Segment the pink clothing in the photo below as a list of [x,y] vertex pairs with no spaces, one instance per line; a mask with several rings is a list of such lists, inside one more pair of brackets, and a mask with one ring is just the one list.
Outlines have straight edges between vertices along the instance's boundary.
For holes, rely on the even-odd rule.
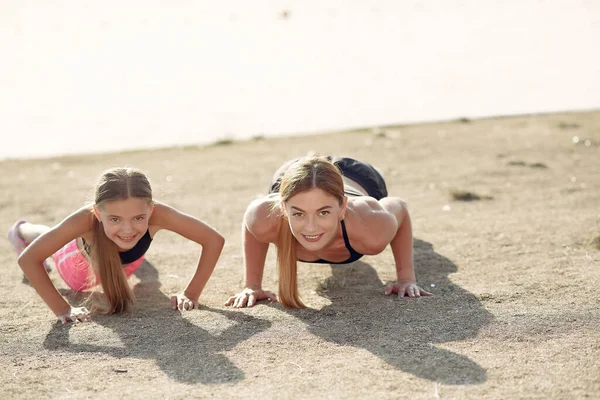
[[[81,251],[78,247],[76,239],[67,244],[52,256],[57,270],[64,282],[72,289],[76,291],[81,291],[95,286],[100,283],[100,279],[95,274],[89,263],[88,259]],[[123,271],[128,279],[140,266],[144,259],[143,255],[137,260],[123,266]]]

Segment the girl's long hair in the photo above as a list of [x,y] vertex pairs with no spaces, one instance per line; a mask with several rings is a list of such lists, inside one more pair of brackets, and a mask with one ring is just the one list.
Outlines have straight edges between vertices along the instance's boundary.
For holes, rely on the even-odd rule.
[[[127,310],[134,300],[134,296],[123,270],[117,245],[111,239],[106,236],[102,222],[93,217],[93,231],[94,239],[91,245],[91,256],[93,268],[100,280],[102,288],[108,304],[108,309],[102,311],[106,313],[120,313]],[[152,200],[152,191],[149,181],[143,173],[133,168],[114,168],[104,172],[97,183],[95,189],[95,205],[100,209],[105,202],[127,199],[131,197],[145,200],[150,204]]]
[[[286,171],[282,178],[279,192],[281,200],[280,206],[283,207],[285,202],[293,196],[301,192],[315,188],[318,188],[337,199],[341,205],[344,198],[344,187],[343,178],[339,169],[326,158],[318,156],[310,156],[299,160],[291,165]],[[290,228],[289,224],[283,212],[278,226],[277,247],[277,261],[279,280],[279,300],[285,307],[296,308],[301,308],[305,307],[299,296],[297,282],[297,260],[296,251],[297,241]]]

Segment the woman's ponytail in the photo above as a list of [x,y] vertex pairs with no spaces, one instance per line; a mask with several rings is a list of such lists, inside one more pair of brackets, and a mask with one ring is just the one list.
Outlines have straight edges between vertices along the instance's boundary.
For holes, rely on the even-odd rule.
[[298,292],[297,275],[296,240],[293,235],[286,219],[282,216],[279,222],[278,228],[277,249],[277,261],[279,280],[279,300],[283,306],[293,308],[304,308],[306,307],[301,300]]

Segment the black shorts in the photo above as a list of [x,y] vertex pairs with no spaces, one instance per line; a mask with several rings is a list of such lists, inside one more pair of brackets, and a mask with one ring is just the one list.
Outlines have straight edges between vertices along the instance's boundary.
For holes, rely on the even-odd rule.
[[[328,156],[327,158],[335,164],[344,176],[356,182],[365,189],[370,196],[378,200],[388,196],[386,185],[384,179],[381,175],[374,167],[367,163],[347,157],[336,157]],[[275,193],[279,192],[280,183],[283,175],[290,165],[301,158],[296,158],[286,162],[275,172],[269,189],[269,193]]]

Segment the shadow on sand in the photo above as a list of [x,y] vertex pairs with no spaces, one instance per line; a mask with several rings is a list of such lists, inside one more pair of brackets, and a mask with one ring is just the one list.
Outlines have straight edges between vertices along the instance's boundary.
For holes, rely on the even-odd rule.
[[[208,384],[230,383],[244,379],[244,372],[237,367],[221,352],[229,350],[259,332],[266,330],[271,326],[270,322],[237,312],[201,307],[200,312],[220,313],[228,321],[222,332],[214,334],[191,323],[182,317],[180,313],[169,308],[170,302],[168,297],[160,291],[157,269],[145,260],[135,275],[141,280],[133,289],[137,299],[135,313],[108,316],[94,315],[94,322],[115,332],[122,343],[119,347],[90,344],[70,343],[69,332],[73,325],[57,322],[45,338],[44,345],[45,349],[69,352],[92,352],[108,354],[117,358],[152,359],[170,378],[189,384],[203,383]],[[64,292],[68,296],[73,296],[73,292]]]
[[486,381],[487,375],[483,368],[465,356],[437,347],[436,344],[464,340],[474,337],[480,328],[490,323],[493,317],[483,307],[474,295],[466,291],[449,280],[448,275],[456,271],[458,267],[449,260],[433,251],[432,244],[415,239],[415,261],[420,285],[425,289],[433,292],[434,296],[417,300],[405,298],[399,299],[395,296],[383,297],[384,283],[380,281],[374,268],[361,261],[348,265],[331,265],[333,275],[322,282],[317,290],[319,294],[329,299],[332,303],[319,310],[306,309],[300,310],[289,310],[277,305],[290,314],[306,323],[309,331],[330,342],[366,349],[392,366],[422,378],[445,384],[479,384]]

